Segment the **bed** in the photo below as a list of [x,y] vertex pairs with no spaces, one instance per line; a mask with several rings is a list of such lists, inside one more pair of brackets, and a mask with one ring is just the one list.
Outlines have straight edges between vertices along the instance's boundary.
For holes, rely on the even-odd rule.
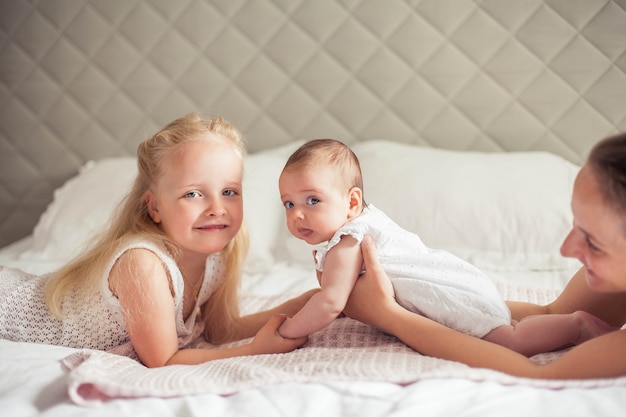
[[[252,240],[240,296],[247,312],[259,309],[315,286],[309,247],[287,234],[275,180],[288,154],[305,139],[331,137],[345,141],[357,152],[363,164],[366,199],[421,236],[429,246],[448,250],[484,269],[507,299],[547,302],[558,294],[579,264],[559,256],[559,245],[572,224],[569,204],[572,182],[589,149],[599,139],[626,129],[626,5],[623,0],[387,0],[310,0],[64,1],[11,0],[0,3],[0,264],[42,274],[64,263],[90,232],[103,224],[132,178],[136,144],[175,118],[192,111],[221,115],[244,131],[250,152],[246,159],[245,216]],[[533,381],[420,356],[391,337],[348,319],[340,319],[311,339],[307,347],[280,357],[256,357],[151,372],[121,356],[0,340],[0,413],[13,416],[130,415],[343,415],[347,416],[420,415],[498,416],[505,415],[621,416],[626,406],[624,378],[583,381]],[[549,362],[559,352],[533,358]]]
[[[345,317],[313,336],[305,347],[286,354],[227,359],[196,366],[176,366],[150,370],[126,357],[108,353],[0,340],[0,407],[9,415],[203,415],[209,411],[218,415],[345,415],[372,416],[395,415],[621,415],[626,405],[626,378],[562,381],[529,380],[422,356],[401,344],[395,338]],[[569,197],[578,166],[562,158],[545,152],[493,153],[449,151],[382,140],[357,143],[353,148],[362,162],[366,199],[387,212],[403,226],[420,234],[427,245],[449,250],[485,270],[506,298],[545,303],[554,297],[580,264],[559,256],[558,247],[571,222]],[[316,286],[311,259],[312,248],[288,235],[277,190],[277,175],[289,154],[300,142],[249,155],[245,159],[245,217],[252,241],[241,292],[244,311],[253,311]],[[104,159],[87,163],[78,174],[56,190],[54,198],[30,236],[0,250],[0,263],[39,273],[50,270],[65,261],[88,239],[89,231],[102,226],[136,173],[134,157]],[[535,356],[536,361],[551,361],[562,352]],[[207,344],[200,338],[193,345]]]

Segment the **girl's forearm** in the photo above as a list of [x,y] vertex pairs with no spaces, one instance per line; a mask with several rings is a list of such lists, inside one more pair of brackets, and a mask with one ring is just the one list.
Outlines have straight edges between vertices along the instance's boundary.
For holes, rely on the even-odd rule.
[[241,317],[240,322],[240,330],[237,335],[237,339],[244,339],[254,336],[259,329],[272,317],[278,314],[284,314],[290,317],[294,315],[306,304],[313,294],[317,293],[320,289],[312,289],[271,309],[251,314]]
[[274,315],[273,310],[269,310],[248,315],[241,317],[239,321],[239,325],[237,333],[234,335],[233,340],[240,340],[249,338],[254,336],[259,329]]
[[214,360],[242,356],[254,355],[251,343],[239,347],[220,349],[186,349],[178,350],[164,365],[186,364],[191,365],[199,364]]

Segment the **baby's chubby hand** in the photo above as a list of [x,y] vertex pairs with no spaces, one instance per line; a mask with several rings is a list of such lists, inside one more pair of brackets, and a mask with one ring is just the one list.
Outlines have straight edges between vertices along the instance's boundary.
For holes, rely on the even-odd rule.
[[289,352],[307,343],[308,337],[304,337],[292,339],[288,339],[281,336],[278,330],[280,326],[287,318],[287,316],[283,314],[279,314],[272,317],[256,334],[253,341],[251,342],[252,354],[284,353]]

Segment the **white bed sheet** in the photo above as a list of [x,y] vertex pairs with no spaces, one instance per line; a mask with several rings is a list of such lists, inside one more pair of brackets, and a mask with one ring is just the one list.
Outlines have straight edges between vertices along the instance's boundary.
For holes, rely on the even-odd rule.
[[423,380],[404,387],[387,383],[365,382],[332,382],[311,384],[289,383],[242,391],[231,396],[201,395],[167,399],[149,398],[114,400],[95,407],[82,407],[71,403],[66,390],[66,376],[59,366],[59,360],[73,350],[67,348],[0,341],[2,382],[0,386],[0,411],[7,416],[142,416],[264,416],[356,416],[360,417],[389,416],[554,416],[621,416],[626,406],[625,388],[572,389],[556,390],[518,386],[512,387],[490,382],[476,382],[459,379],[441,379]]

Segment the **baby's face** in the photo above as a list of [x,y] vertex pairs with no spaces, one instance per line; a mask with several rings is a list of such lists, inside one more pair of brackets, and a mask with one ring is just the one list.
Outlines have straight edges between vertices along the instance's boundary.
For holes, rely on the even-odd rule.
[[338,176],[335,170],[322,168],[307,168],[306,170],[288,169],[282,173],[279,179],[279,188],[282,202],[285,208],[288,230],[296,237],[314,245],[330,240],[334,233],[350,219],[350,199],[349,190],[345,188],[344,182]]

